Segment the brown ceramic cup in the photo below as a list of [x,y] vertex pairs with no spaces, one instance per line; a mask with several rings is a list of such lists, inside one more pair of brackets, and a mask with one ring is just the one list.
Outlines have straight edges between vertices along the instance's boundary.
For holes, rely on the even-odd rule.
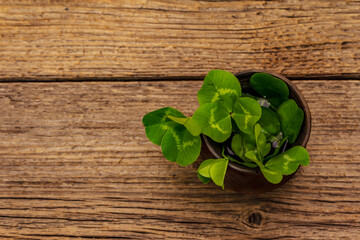
[[[282,181],[278,184],[273,184],[267,181],[259,169],[252,169],[241,166],[233,162],[229,161],[229,162],[224,182],[225,189],[230,189],[242,193],[263,193],[274,190],[285,183],[290,179],[291,179],[296,172],[291,175],[283,176]],[[295,100],[300,108],[304,111],[304,119],[300,133],[296,142],[289,146],[301,146],[305,148],[310,136],[311,126],[311,117],[309,108],[304,97],[298,88],[288,79],[281,75],[267,71],[247,70],[234,75],[239,79],[244,93],[245,92],[251,92],[249,83],[251,75],[258,72],[268,73],[284,81],[288,86],[290,94],[289,98],[291,98]],[[203,159],[218,158],[222,158],[221,153],[222,150],[220,145],[202,134],[203,142],[201,155]]]

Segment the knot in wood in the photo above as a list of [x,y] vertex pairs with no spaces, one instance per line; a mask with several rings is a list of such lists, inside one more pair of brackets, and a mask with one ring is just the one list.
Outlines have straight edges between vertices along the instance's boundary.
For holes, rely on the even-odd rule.
[[248,222],[250,226],[255,227],[259,227],[261,224],[262,219],[262,215],[260,213],[256,212],[251,214],[250,214],[248,218]]

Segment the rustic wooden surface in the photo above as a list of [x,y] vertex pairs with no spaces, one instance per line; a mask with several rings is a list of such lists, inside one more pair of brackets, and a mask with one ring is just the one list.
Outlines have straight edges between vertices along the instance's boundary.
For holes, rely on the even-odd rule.
[[274,1],[222,1],[158,0],[154,1],[142,0],[85,0],[69,1],[31,0],[8,0],[0,2],[0,65],[2,69],[0,79],[4,81],[13,79],[36,80],[66,79],[71,80],[91,78],[100,79],[108,77],[127,79],[177,76],[190,76],[203,77],[210,69],[219,68],[234,72],[245,69],[266,68],[295,78],[332,76],[336,78],[340,77],[357,78],[360,71],[360,4],[359,0],[335,1],[302,1],[296,0]]
[[313,116],[313,131],[308,147],[311,158],[310,166],[301,170],[288,184],[271,193],[252,196],[241,195],[227,190],[223,191],[213,184],[204,185],[196,178],[195,167],[180,167],[164,159],[159,148],[146,139],[141,119],[145,113],[163,106],[173,106],[188,114],[196,108],[197,104],[194,94],[201,86],[201,81],[151,82],[22,83],[0,83],[0,97],[2,113],[0,120],[0,178],[0,236],[5,237],[58,239],[63,237],[146,239],[239,239],[247,237],[254,239],[353,239],[360,234],[360,147],[359,142],[360,122],[360,81],[334,81],[309,80],[295,82],[303,92],[310,105]]
[[[83,0],[73,1],[18,0],[0,1],[0,239],[215,239],[359,239],[360,233],[360,1],[213,1]],[[181,167],[164,159],[159,148],[146,139],[141,121],[143,114],[164,106],[173,106],[189,115],[197,108],[196,93],[202,83],[200,79],[214,67],[236,72],[248,69],[266,69],[281,73],[292,78],[308,100],[313,117],[312,132],[308,148],[311,159],[309,167],[303,168],[290,182],[273,192],[260,195],[243,195],[227,190],[223,191],[213,184],[204,185],[195,177],[196,166]]]

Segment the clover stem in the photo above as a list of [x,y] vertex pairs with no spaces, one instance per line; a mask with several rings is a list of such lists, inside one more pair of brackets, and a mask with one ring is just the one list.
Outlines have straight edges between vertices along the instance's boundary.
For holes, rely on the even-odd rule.
[[277,107],[276,109],[272,104],[268,107],[271,109],[275,112],[277,111]]
[[225,147],[223,147],[222,150],[222,155],[224,158],[228,158],[227,157],[225,154]]
[[260,168],[263,168],[264,166],[261,161],[258,160],[257,157],[250,159],[255,162]]

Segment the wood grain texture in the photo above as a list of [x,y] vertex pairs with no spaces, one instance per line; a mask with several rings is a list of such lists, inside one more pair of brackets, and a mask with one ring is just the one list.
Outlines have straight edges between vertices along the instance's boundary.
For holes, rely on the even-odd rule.
[[189,76],[202,77],[211,69],[218,68],[236,72],[248,69],[263,69],[272,70],[296,78],[305,76],[310,77],[360,78],[360,2],[355,0],[341,1],[304,1],[296,0],[274,1],[209,1],[121,0],[117,1],[103,0],[52,1],[48,0],[10,0],[0,2],[0,81],[24,80],[85,79],[120,78],[124,79],[178,76]]
[[360,137],[360,81],[320,81],[295,81],[308,100],[313,117],[313,129],[308,148],[311,158],[310,166],[303,169],[288,183],[274,192],[261,195],[241,195],[227,190],[223,191],[212,184],[204,185],[197,180],[194,165],[184,168],[163,159],[159,148],[146,139],[141,121],[143,114],[164,106],[174,106],[189,115],[197,106],[195,94],[202,84],[197,81],[139,82],[33,83],[0,83],[0,198],[0,237],[26,239],[59,239],[82,238],[97,239],[308,239],[356,239],[360,234]]

